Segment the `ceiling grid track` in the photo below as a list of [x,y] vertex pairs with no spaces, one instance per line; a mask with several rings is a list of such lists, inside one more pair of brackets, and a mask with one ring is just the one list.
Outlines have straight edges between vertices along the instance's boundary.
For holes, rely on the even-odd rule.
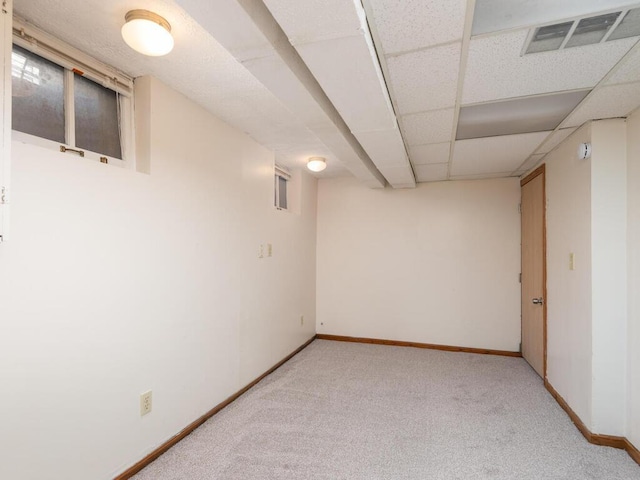
[[[15,5],[17,14],[69,45],[82,46],[82,51],[134,77],[152,75],[272,151],[279,163],[293,169],[304,168],[309,156],[322,156],[327,158],[327,170],[315,175],[318,178],[352,175],[367,187],[413,188],[417,182],[520,176],[587,120],[623,118],[640,106],[640,0],[580,0],[571,3],[538,0],[144,0],[171,23],[176,40],[174,52],[160,59],[140,58],[122,42],[120,31],[125,13],[130,7],[125,0],[64,2],[52,9],[47,0],[22,0]],[[561,38],[566,48],[556,51],[561,36],[571,29],[581,36]],[[526,54],[528,41],[535,37],[540,43]]]
[[[551,141],[553,136],[559,131],[571,128],[575,129],[580,127],[566,126],[565,123],[573,114],[579,111],[581,107],[587,104],[589,100],[593,98],[595,94],[605,86],[609,79],[611,79],[622,66],[637,53],[640,53],[640,41],[637,41],[634,46],[630,49],[585,97],[566,117],[549,135],[546,139],[542,141],[530,155],[523,161],[517,169],[512,172],[512,175],[526,175],[527,172],[537,167],[543,160],[545,156],[556,148],[557,146],[548,152],[543,153],[543,156],[533,165],[528,167],[526,172],[522,172],[523,167],[534,157],[541,154],[540,149],[546,144]],[[624,82],[616,85],[620,85],[633,84],[638,82]]]
[[449,159],[447,169],[447,179],[451,179],[451,171],[453,162],[456,139],[461,106],[462,97],[466,75],[466,70],[473,25],[476,0],[467,0],[467,6],[464,30],[462,41],[458,81],[456,97],[456,102],[454,112],[454,120],[451,138]]
[[298,0],[263,0],[265,4],[288,38],[289,42],[314,76],[354,136],[377,168],[393,188],[415,188],[415,178],[399,128],[384,75],[381,69],[375,43],[371,35],[366,12],[358,0],[330,0],[302,5]]
[[311,71],[290,42],[286,34],[262,0],[215,0],[204,3],[197,0],[177,0],[183,6],[225,48],[278,99],[327,147],[354,176],[373,188],[385,188],[386,180],[354,135]]
[[[398,126],[407,157],[410,158],[408,145],[405,137],[400,127],[399,114],[396,98],[389,80],[390,76],[385,54],[380,46],[381,44],[380,38],[374,21],[372,21],[373,17],[373,13],[370,6],[366,0],[360,0],[362,7],[365,12],[367,25],[372,39],[375,50],[378,63],[382,72],[385,87],[390,100],[392,109]],[[409,161],[411,172],[415,179],[417,179],[413,163]]]

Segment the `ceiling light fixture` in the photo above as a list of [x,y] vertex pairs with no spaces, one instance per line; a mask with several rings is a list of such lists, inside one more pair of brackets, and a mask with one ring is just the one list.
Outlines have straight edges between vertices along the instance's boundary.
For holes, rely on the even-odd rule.
[[152,12],[141,9],[129,11],[125,16],[126,23],[123,26],[121,32],[123,38],[130,47],[140,53],[150,56],[160,56],[168,54],[173,48],[174,42],[171,32],[171,27],[167,20],[160,16]]
[[323,157],[310,157],[307,163],[307,168],[312,171],[315,172],[319,172],[323,171],[326,167],[326,159]]

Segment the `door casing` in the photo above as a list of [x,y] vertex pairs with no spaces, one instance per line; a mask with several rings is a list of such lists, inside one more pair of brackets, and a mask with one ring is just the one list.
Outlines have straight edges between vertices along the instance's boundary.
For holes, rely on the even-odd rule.
[[[542,201],[543,205],[542,212],[542,290],[543,301],[542,308],[543,321],[542,330],[543,356],[542,361],[543,365],[542,370],[542,377],[546,382],[547,376],[547,303],[548,305],[547,290],[546,239],[546,173],[545,164],[543,164],[520,181],[521,189],[528,183],[542,175]],[[521,327],[524,319],[521,302]],[[522,292],[523,297],[522,302],[530,300],[524,298],[524,292]],[[523,249],[521,243],[521,254],[524,255]],[[521,330],[524,332],[524,328]]]

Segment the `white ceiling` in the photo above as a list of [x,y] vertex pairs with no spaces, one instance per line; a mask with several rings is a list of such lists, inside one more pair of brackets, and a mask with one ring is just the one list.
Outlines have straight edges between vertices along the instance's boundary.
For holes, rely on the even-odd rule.
[[[581,124],[592,119],[624,117],[640,105],[640,49],[637,37],[522,56],[522,52],[532,28],[578,16],[640,6],[640,2],[620,0],[353,0],[141,0],[134,3],[124,0],[14,0],[15,13],[57,37],[132,76],[153,75],[276,152],[277,161],[290,167],[303,167],[308,156],[327,156],[328,169],[318,176],[354,175],[370,186],[414,187],[416,182],[521,175],[536,164]],[[552,131],[455,140],[460,108],[516,99],[533,99],[513,105],[529,105],[549,94],[588,89],[592,92]],[[119,33],[126,11],[138,8],[150,9],[169,20],[177,47],[167,57],[144,57],[127,48]]]

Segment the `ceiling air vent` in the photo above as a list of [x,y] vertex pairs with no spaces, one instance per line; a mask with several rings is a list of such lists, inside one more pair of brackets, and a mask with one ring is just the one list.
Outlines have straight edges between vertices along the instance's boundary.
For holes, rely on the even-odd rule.
[[560,23],[538,27],[533,30],[528,39],[525,50],[525,54],[535,53],[589,45],[611,40],[621,39],[640,35],[640,8],[620,11],[567,21]]
[[559,49],[563,43],[573,24],[573,22],[567,22],[563,23],[545,26],[536,28],[535,32],[526,51],[527,54]]
[[614,40],[626,38],[640,35],[640,8],[636,8],[628,11],[624,16],[622,20],[607,39],[609,40]]
[[616,22],[621,12],[617,12],[609,14],[601,15],[580,20],[569,40],[565,47],[573,47],[593,44],[601,42],[609,30]]

